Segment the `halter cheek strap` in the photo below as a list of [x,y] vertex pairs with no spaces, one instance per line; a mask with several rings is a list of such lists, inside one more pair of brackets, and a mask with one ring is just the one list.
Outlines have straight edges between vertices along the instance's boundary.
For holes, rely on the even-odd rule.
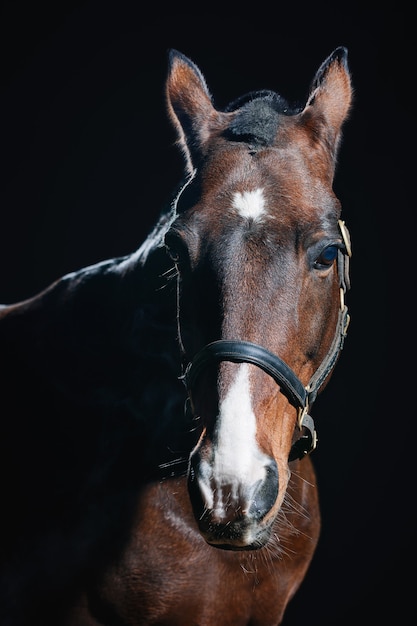
[[251,342],[238,340],[219,340],[211,343],[202,348],[188,364],[182,378],[188,393],[191,391],[202,371],[212,362],[228,361],[238,363],[246,362],[258,366],[275,380],[282,392],[293,406],[298,409],[298,426],[301,432],[300,438],[294,442],[289,455],[289,461],[302,458],[314,450],[317,444],[317,436],[313,419],[308,412],[314,402],[321,387],[333,369],[343,346],[350,319],[344,300],[344,294],[350,286],[348,262],[351,255],[350,237],[347,229],[343,222],[339,219],[339,226],[345,245],[345,250],[338,253],[338,268],[340,287],[340,306],[334,339],[326,356],[305,387],[292,369],[279,357],[260,345]]

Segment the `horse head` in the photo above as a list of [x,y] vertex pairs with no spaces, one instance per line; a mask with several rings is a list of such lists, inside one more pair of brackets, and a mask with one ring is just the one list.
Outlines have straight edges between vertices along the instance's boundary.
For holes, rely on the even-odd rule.
[[316,395],[327,383],[339,354],[349,321],[343,295],[348,284],[349,234],[341,218],[341,206],[332,188],[342,127],[350,107],[352,92],[345,48],[338,48],[326,59],[317,72],[304,106],[292,107],[277,93],[264,90],[243,96],[223,110],[216,109],[203,76],[194,63],[177,51],[171,51],[166,91],[168,108],[185,159],[187,179],[175,201],[175,213],[164,240],[176,268],[178,283],[178,334],[191,415],[200,434],[189,460],[188,485],[193,510],[201,532],[209,544],[232,550],[258,549],[267,543],[285,495],[292,470],[315,445],[315,427],[309,412]]

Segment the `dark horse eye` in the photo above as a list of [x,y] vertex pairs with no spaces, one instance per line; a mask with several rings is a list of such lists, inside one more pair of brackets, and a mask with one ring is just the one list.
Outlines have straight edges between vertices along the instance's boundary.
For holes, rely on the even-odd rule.
[[334,245],[330,245],[325,248],[324,249],[317,258],[314,264],[316,269],[324,269],[328,268],[332,265],[336,258],[338,253],[338,246]]
[[188,259],[188,250],[181,236],[174,230],[169,230],[165,236],[164,242],[168,253],[173,262],[178,265],[181,261],[181,264]]
[[165,246],[170,257],[176,264],[179,260],[178,243],[178,239],[171,231],[167,231],[169,232],[165,236],[165,241],[164,239]]
[[173,262],[177,264],[179,261],[179,255],[177,251],[174,248],[167,245],[166,244],[166,248],[169,256]]

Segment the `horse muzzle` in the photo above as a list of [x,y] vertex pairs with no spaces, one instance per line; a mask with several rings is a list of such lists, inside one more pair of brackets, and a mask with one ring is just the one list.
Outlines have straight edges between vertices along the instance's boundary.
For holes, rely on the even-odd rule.
[[208,543],[219,548],[233,550],[244,550],[259,549],[268,541],[275,516],[271,511],[277,503],[279,487],[278,469],[274,460],[269,459],[258,472],[263,475],[252,481],[239,481],[237,477],[226,477],[216,476],[212,466],[202,458],[197,449],[190,458],[188,478],[188,488],[195,518],[201,534]]

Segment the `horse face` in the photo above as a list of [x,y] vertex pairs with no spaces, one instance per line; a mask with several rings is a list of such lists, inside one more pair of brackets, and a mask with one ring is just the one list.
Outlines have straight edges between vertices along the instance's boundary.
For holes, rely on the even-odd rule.
[[[340,205],[331,188],[341,127],[350,103],[350,84],[343,50],[337,51],[321,66],[305,109],[289,112],[280,97],[267,91],[241,100],[223,113],[213,108],[202,74],[188,59],[173,51],[167,87],[169,111],[177,127],[191,178],[177,201],[177,215],[166,236],[166,243],[177,266],[179,283],[179,336],[186,365],[205,344],[218,340],[249,341],[269,349],[288,364],[305,386],[322,362],[334,338],[340,305],[337,256],[344,243],[338,227]],[[288,458],[297,429],[297,410],[274,379],[255,364],[222,360],[207,364],[190,391],[191,409],[202,433],[189,462],[189,492],[201,533],[210,544],[229,549],[255,549],[268,542],[273,524],[283,503],[290,474]]]

